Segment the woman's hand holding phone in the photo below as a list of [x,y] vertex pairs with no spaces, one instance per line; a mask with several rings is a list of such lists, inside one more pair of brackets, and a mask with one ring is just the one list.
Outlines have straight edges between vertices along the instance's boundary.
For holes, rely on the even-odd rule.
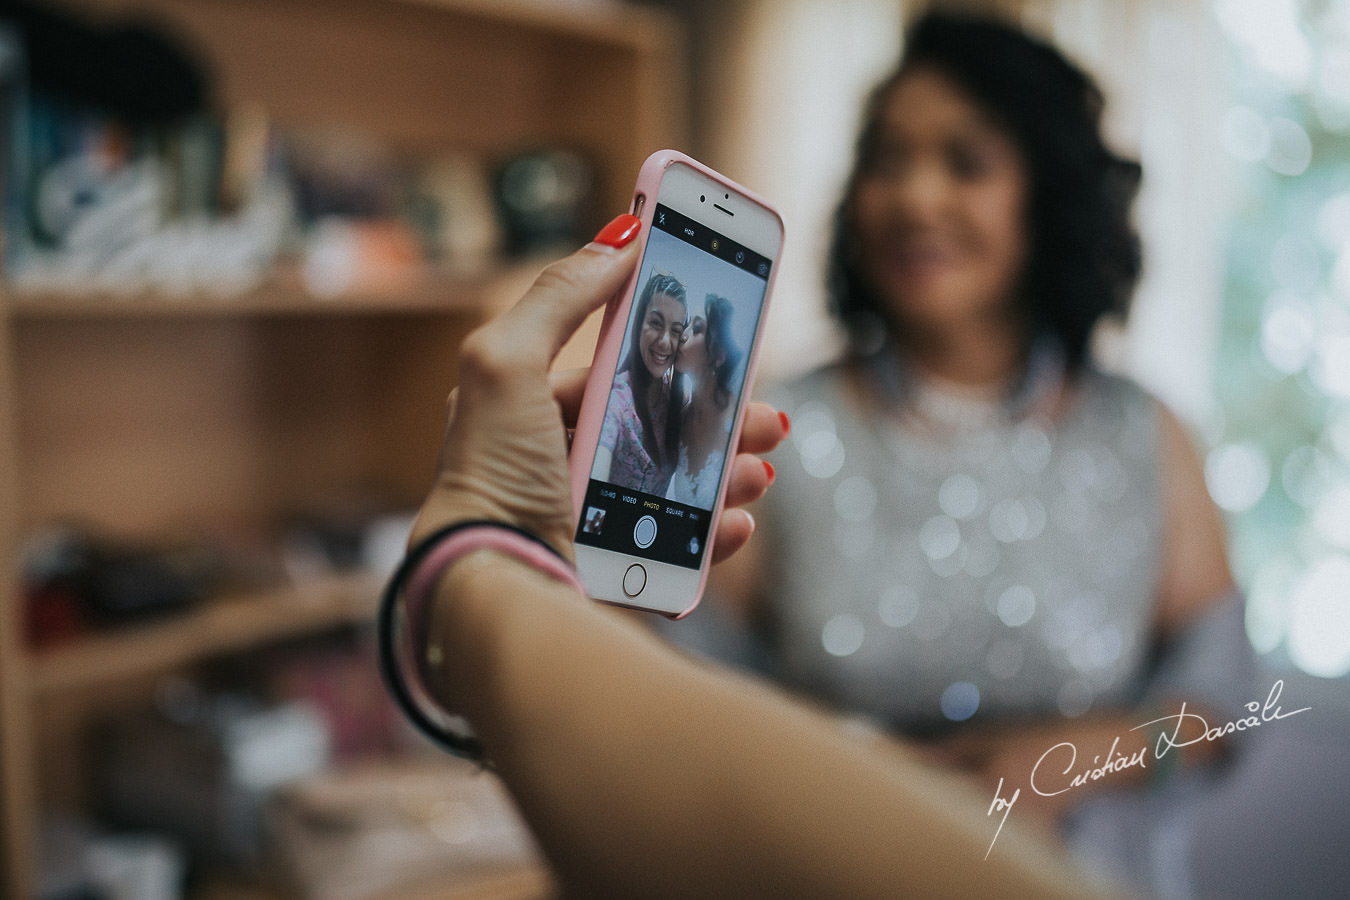
[[[433,485],[419,513],[411,539],[414,544],[439,527],[460,521],[483,519],[503,522],[531,531],[571,558],[575,523],[568,467],[568,429],[574,426],[587,374],[586,370],[549,374],[549,367],[563,345],[590,312],[608,301],[627,281],[638,258],[636,242],[638,219],[621,215],[589,245],[546,268],[514,308],[471,333],[461,346],[458,387],[450,394],[447,427]],[[713,557],[719,561],[742,547],[754,529],[747,512],[730,508],[756,500],[769,485],[769,473],[755,455],[770,452],[784,437],[784,426],[772,408],[758,402],[747,407],[739,448]]]

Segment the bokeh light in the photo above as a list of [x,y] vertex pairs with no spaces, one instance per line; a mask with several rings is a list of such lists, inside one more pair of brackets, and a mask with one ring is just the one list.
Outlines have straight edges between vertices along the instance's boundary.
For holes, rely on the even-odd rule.
[[1337,330],[1321,332],[1316,342],[1316,351],[1311,371],[1314,382],[1321,391],[1330,397],[1350,400],[1350,331]]
[[1300,28],[1300,9],[1296,0],[1216,0],[1215,11],[1220,23],[1239,47],[1244,50],[1253,63],[1277,78],[1288,90],[1302,90],[1308,82],[1313,63],[1311,46]]
[[1313,312],[1309,305],[1297,297],[1284,292],[1272,296],[1267,303],[1261,325],[1260,344],[1264,358],[1273,367],[1281,373],[1292,374],[1302,371],[1308,364],[1314,349],[1315,327]]
[[1209,453],[1205,463],[1205,476],[1210,495],[1221,508],[1230,512],[1241,512],[1251,508],[1262,498],[1270,482],[1271,468],[1263,449],[1253,441],[1222,445]]
[[1206,438],[1205,479],[1215,501],[1228,515],[1232,562],[1247,595],[1247,632],[1255,648],[1275,661],[1324,678],[1350,675],[1350,0],[1213,0],[1213,14],[1229,41],[1232,78],[1218,137],[1232,164],[1236,192],[1226,261],[1225,306],[1217,385],[1222,408]]
[[1317,212],[1315,222],[1315,231],[1324,248],[1338,253],[1344,251],[1350,243],[1350,193],[1342,193],[1326,199]]
[[1290,658],[1300,669],[1317,676],[1331,678],[1350,675],[1350,558],[1342,555],[1324,557],[1304,575],[1293,588],[1290,605],[1290,621],[1287,642]]
[[1267,165],[1279,174],[1292,177],[1303,174],[1308,168],[1312,160],[1312,143],[1308,134],[1301,125],[1287,118],[1277,117],[1270,124],[1271,146],[1265,160]]
[[1257,112],[1249,107],[1239,105],[1231,108],[1224,116],[1221,137],[1222,144],[1226,151],[1235,158],[1242,161],[1252,163],[1262,161],[1270,151],[1271,143],[1270,131],[1264,118]]
[[1350,483],[1343,482],[1326,492],[1317,505],[1312,522],[1315,533],[1330,546],[1343,550],[1350,550]]

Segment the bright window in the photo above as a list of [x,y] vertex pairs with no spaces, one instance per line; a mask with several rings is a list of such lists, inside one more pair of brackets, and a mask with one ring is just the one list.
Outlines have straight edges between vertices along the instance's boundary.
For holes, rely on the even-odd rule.
[[1235,573],[1249,593],[1248,630],[1255,647],[1315,675],[1334,677],[1350,674],[1350,0],[1214,0],[1213,11],[1227,42],[1231,90],[1221,126],[1222,145],[1235,174],[1215,386],[1222,417],[1206,462],[1206,476],[1214,498],[1229,514]]

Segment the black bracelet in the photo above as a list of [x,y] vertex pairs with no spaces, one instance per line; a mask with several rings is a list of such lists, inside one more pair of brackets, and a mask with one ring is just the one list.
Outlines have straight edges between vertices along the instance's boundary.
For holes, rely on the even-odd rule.
[[[459,757],[483,763],[485,749],[466,721],[444,709],[426,688],[424,672],[426,634],[424,605],[439,573],[462,553],[481,548],[504,551],[569,584],[580,586],[567,558],[541,538],[515,526],[493,521],[476,520],[461,522],[440,528],[410,548],[383,591],[377,616],[379,665],[386,687],[405,716],[423,734],[442,749]],[[438,550],[443,551],[452,538],[458,538],[460,553],[438,561],[439,569],[421,574],[418,569]],[[427,584],[410,621],[405,594],[410,583],[420,576]],[[467,533],[472,530],[481,532],[474,541]]]

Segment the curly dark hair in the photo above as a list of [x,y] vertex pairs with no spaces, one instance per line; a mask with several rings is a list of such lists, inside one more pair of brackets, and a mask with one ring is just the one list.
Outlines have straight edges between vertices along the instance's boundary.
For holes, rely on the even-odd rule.
[[734,308],[731,302],[723,297],[710,293],[705,298],[706,346],[710,361],[722,355],[722,361],[713,366],[715,385],[714,397],[719,406],[725,408],[733,397],[733,378],[743,355],[731,332],[731,318]]
[[1105,98],[1091,78],[1051,46],[997,20],[950,13],[928,13],[912,25],[900,66],[874,89],[866,105],[852,170],[836,215],[827,276],[832,312],[846,326],[858,347],[878,320],[885,321],[884,308],[864,278],[853,251],[857,244],[850,208],[854,192],[878,141],[879,118],[890,91],[902,79],[917,69],[936,70],[956,85],[1003,128],[1017,146],[1029,173],[1027,224],[1031,247],[1017,295],[1030,333],[1049,333],[1060,340],[1069,371],[1078,371],[1086,361],[1093,326],[1106,314],[1126,315],[1142,266],[1140,242],[1130,212],[1142,174],[1138,163],[1115,154],[1104,143],[1100,127]]

